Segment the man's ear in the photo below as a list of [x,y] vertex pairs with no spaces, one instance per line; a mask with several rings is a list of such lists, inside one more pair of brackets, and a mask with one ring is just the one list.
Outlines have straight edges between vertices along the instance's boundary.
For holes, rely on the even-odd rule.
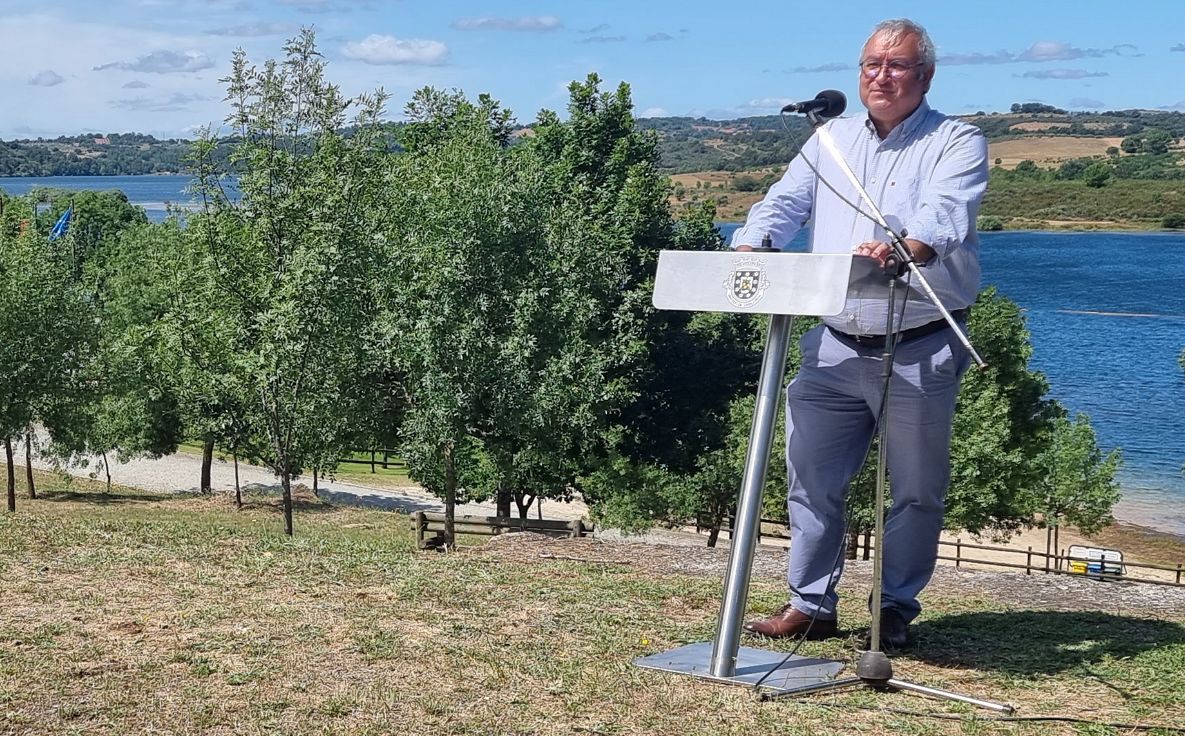
[[930,68],[921,72],[919,76],[920,80],[924,81],[924,94],[929,92],[936,68],[932,65]]

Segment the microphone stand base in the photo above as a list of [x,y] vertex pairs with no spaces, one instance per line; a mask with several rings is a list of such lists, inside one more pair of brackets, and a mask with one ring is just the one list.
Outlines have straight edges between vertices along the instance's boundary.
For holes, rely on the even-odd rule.
[[729,676],[713,676],[711,662],[713,641],[688,644],[655,654],[636,658],[633,663],[637,667],[691,676],[722,684],[752,687],[764,678],[760,686],[765,693],[791,692],[800,688],[832,684],[845,666],[843,662],[795,655],[787,660],[785,653],[748,647],[738,647],[735,671]]

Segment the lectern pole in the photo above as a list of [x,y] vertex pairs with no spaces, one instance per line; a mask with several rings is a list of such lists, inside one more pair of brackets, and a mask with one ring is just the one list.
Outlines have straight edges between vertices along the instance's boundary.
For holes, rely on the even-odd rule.
[[731,541],[730,560],[725,574],[722,599],[716,636],[713,643],[710,672],[713,677],[732,678],[736,673],[742,619],[745,613],[750,577],[762,507],[763,490],[780,401],[780,394],[785,368],[788,340],[793,319],[790,315],[772,314],[770,320],[757,391],[757,396],[736,515],[730,534]]

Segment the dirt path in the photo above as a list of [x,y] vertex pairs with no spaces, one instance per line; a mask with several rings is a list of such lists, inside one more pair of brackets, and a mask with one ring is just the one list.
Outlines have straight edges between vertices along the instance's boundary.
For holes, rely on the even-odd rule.
[[[182,452],[156,459],[136,459],[121,464],[112,460],[110,470],[112,483],[162,493],[196,493],[199,489],[201,457]],[[339,480],[318,479],[318,496],[330,502],[411,513],[418,511],[444,511],[444,504],[440,499],[416,485],[395,488],[370,486],[362,483]],[[278,478],[268,469],[239,462],[239,479],[241,488],[248,491],[280,494],[281,487]],[[587,508],[582,502],[565,503],[547,500],[542,507],[546,518],[569,520],[588,516]],[[211,481],[214,492],[233,493],[235,485],[234,463],[215,459],[211,472]],[[101,457],[88,458],[86,466],[65,468],[69,475],[106,480]],[[493,516],[496,510],[494,503],[470,503],[457,505],[457,515]],[[34,467],[49,471],[58,470],[52,463],[34,457]],[[293,481],[312,488],[311,476],[299,476]],[[14,458],[24,459],[24,448],[22,443],[14,448]],[[13,464],[23,469],[23,461]]]

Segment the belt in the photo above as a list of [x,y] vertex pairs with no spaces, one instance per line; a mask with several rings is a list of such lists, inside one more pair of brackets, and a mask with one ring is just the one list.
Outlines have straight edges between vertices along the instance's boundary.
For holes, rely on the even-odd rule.
[[[828,325],[827,327],[836,338],[855,348],[883,348],[886,342],[885,335],[853,335],[839,331]],[[935,333],[949,327],[945,319],[940,319],[922,325],[904,330],[898,333],[896,343],[900,344]],[[967,308],[952,311],[951,315],[956,321],[963,322],[968,314]]]

